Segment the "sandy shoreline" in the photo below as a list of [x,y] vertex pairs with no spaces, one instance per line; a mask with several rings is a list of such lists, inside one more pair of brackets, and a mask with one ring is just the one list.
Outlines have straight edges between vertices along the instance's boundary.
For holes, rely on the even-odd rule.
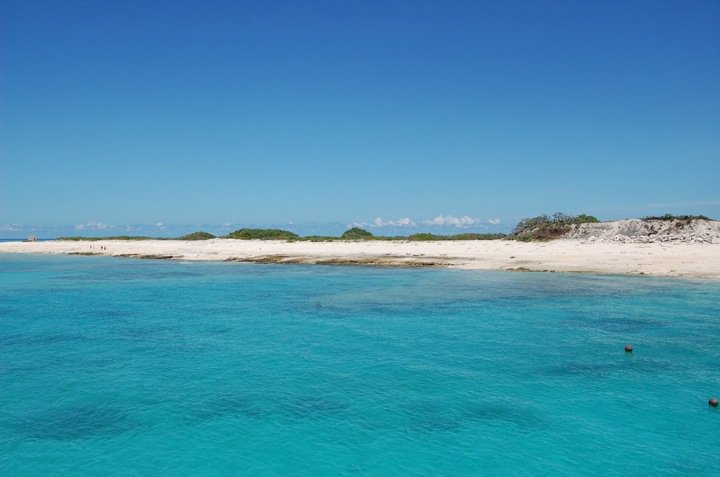
[[231,261],[265,263],[341,264],[392,266],[445,267],[486,270],[581,272],[607,274],[627,274],[720,279],[720,244],[692,243],[642,243],[594,242],[578,240],[559,240],[541,243],[526,243],[508,240],[419,242],[399,241],[370,241],[296,242],[249,240],[214,239],[205,241],[156,240],[134,241],[103,240],[90,242],[80,241],[14,242],[0,243],[0,253],[21,253],[99,255],[126,257],[207,261]]

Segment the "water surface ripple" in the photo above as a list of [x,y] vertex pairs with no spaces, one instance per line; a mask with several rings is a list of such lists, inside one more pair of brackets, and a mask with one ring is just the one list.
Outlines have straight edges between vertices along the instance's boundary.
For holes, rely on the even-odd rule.
[[[344,267],[187,263],[84,257],[0,256],[0,474],[5,475],[665,475],[719,475],[720,412],[707,406],[707,397],[720,392],[720,283],[635,277]],[[622,350],[628,341],[636,347],[631,355]]]

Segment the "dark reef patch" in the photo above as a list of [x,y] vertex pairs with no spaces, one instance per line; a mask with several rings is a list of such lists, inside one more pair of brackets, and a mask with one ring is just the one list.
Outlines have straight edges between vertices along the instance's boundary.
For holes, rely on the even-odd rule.
[[478,425],[488,426],[497,425],[511,425],[521,428],[540,428],[543,424],[543,420],[531,409],[522,403],[511,404],[504,404],[486,401],[471,401],[457,406],[447,407],[432,403],[419,403],[405,409],[411,421],[411,428],[417,431],[432,432],[441,432],[454,431],[463,427]]
[[284,402],[281,408],[283,413],[294,417],[305,418],[314,418],[323,417],[327,415],[339,413],[347,409],[348,405],[339,401],[319,396],[299,396]]
[[55,408],[39,413],[26,415],[14,423],[13,427],[17,433],[27,438],[62,441],[111,436],[126,432],[138,426],[138,424],[132,421],[124,410],[114,407],[98,405],[84,405],[73,407]]
[[274,407],[270,401],[261,398],[250,394],[228,394],[216,397],[204,402],[199,408],[192,412],[187,417],[189,421],[207,421],[232,417],[261,418],[270,414],[274,411]]
[[595,318],[584,316],[576,316],[563,320],[564,324],[568,324],[575,327],[585,329],[593,329],[611,332],[619,332],[623,333],[644,331],[649,330],[666,327],[666,323],[658,319],[646,318],[624,317],[609,317]]

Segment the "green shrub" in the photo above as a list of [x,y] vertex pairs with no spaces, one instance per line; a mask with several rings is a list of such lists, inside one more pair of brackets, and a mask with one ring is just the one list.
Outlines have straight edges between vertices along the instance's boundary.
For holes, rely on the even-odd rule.
[[276,229],[257,229],[243,228],[230,233],[227,237],[228,238],[248,240],[252,239],[269,240],[296,240],[300,238],[297,234],[286,230]]
[[580,214],[574,218],[574,224],[591,223],[598,223],[599,221],[596,217],[584,214]]
[[342,234],[340,238],[344,240],[370,240],[374,238],[372,233],[363,229],[357,227],[353,227]]
[[212,239],[217,238],[213,234],[206,232],[202,231],[198,231],[183,236],[178,238],[178,240],[187,240],[191,241]]
[[431,241],[442,240],[442,237],[431,233],[418,233],[407,236],[407,240],[414,241]]

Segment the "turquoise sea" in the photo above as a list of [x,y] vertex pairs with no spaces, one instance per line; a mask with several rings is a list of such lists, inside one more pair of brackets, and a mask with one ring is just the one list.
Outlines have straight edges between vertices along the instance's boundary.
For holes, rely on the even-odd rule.
[[[708,407],[708,397],[720,394],[720,283],[635,277],[380,268],[192,263],[105,258],[0,255],[0,475],[386,475],[720,475],[720,410]],[[625,354],[625,343],[634,343],[635,353]]]

